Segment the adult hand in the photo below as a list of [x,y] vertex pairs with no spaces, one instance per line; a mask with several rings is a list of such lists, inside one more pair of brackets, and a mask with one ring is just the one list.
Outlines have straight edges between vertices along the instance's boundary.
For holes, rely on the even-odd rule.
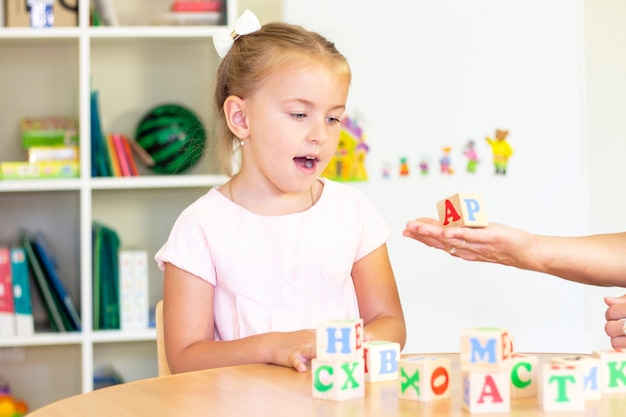
[[608,306],[605,316],[607,321],[605,325],[605,332],[611,339],[611,344],[614,349],[622,349],[626,348],[626,295],[619,297],[605,297],[604,301]]

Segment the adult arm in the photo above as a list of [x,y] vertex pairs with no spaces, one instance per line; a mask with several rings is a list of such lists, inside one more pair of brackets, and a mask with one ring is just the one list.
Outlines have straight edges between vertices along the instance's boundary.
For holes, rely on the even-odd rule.
[[572,281],[599,286],[626,286],[626,233],[602,234],[574,237],[545,236],[532,234],[525,231],[498,224],[491,224],[484,228],[443,228],[436,219],[421,218],[407,222],[403,235],[419,241],[429,246],[450,252],[454,246],[453,255],[466,260],[497,263],[514,267],[546,273]]

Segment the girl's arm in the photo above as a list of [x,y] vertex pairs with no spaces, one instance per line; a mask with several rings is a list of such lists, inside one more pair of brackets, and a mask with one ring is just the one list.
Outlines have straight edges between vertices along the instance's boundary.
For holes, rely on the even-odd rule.
[[354,264],[352,271],[352,276],[356,292],[360,313],[364,323],[365,340],[382,340],[400,343],[401,350],[404,346],[406,341],[406,331],[405,322],[395,279],[388,255],[387,248],[385,244]]
[[301,372],[306,371],[306,363],[315,356],[315,330],[305,330],[293,332],[277,332],[262,334],[231,341],[214,341],[214,287],[205,281],[167,262],[165,269],[163,306],[165,345],[168,364],[173,373],[228,366],[257,363],[272,363],[284,366],[292,367]]

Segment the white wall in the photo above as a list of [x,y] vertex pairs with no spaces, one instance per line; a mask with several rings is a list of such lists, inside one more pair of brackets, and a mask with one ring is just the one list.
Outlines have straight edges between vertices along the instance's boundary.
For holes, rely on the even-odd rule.
[[[586,55],[587,117],[588,181],[589,189],[590,224],[592,233],[608,233],[626,230],[626,219],[623,214],[626,206],[626,194],[622,184],[626,176],[626,97],[626,4],[623,0],[585,0],[585,30],[584,39]],[[602,300],[604,295],[623,295],[626,290],[619,288],[598,288],[588,287],[587,292],[587,316],[588,324],[587,333],[590,346],[605,346],[608,342],[603,329],[605,305]]]
[[[354,78],[348,110],[364,124],[372,150],[367,160],[371,181],[357,185],[372,197],[395,231],[389,246],[409,324],[409,340],[405,351],[433,351],[458,350],[458,335],[463,328],[476,325],[502,325],[512,330],[519,350],[580,352],[609,347],[603,332],[603,309],[600,296],[613,290],[598,290],[545,275],[494,265],[463,262],[399,236],[407,219],[419,216],[436,216],[435,202],[458,191],[483,193],[490,221],[506,223],[542,234],[574,235],[603,230],[614,230],[615,222],[602,210],[606,203],[626,198],[618,191],[598,184],[615,182],[616,167],[604,161],[620,162],[616,151],[624,146],[622,121],[601,95],[622,91],[613,83],[624,81],[623,62],[617,67],[609,58],[620,51],[615,35],[624,32],[615,8],[624,9],[619,1],[581,1],[513,1],[483,0],[479,2],[422,0],[415,2],[388,0],[383,6],[370,0],[284,0],[284,19],[317,30],[336,42],[353,66]],[[427,178],[414,174],[407,178],[380,179],[380,169],[388,162],[394,176],[400,156],[407,156],[414,173],[419,155],[428,154],[435,165],[443,145],[452,145],[458,173],[448,178],[432,172]],[[507,177],[495,177],[491,171],[489,152],[482,139],[499,127],[511,129],[510,141],[515,151]],[[475,177],[463,172],[461,147],[469,137],[477,140],[483,161]],[[584,52],[584,45],[600,44],[604,51],[598,56]],[[612,96],[610,106],[620,100]],[[584,33],[583,21],[590,27]]]

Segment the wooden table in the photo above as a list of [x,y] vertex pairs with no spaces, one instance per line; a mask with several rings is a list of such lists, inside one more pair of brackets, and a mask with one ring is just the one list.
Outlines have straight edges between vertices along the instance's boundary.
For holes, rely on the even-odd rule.
[[[452,359],[451,398],[428,403],[397,399],[399,381],[366,383],[364,398],[340,401],[313,399],[311,387],[311,372],[299,373],[291,369],[272,365],[250,365],[207,370],[138,381],[106,388],[64,399],[33,411],[28,417],[68,417],[176,416],[186,417],[201,416],[237,417],[242,416],[266,417],[287,416],[291,417],[364,416],[380,417],[393,416],[465,416],[471,415],[462,409],[462,387],[458,354],[438,354],[433,356],[448,357]],[[503,415],[518,417],[551,416],[567,416],[622,417],[626,415],[626,394],[603,395],[602,400],[586,401],[586,412],[544,413],[536,397],[512,400],[511,412]],[[554,354],[538,354],[541,363],[546,363]],[[498,413],[490,413],[486,416],[503,416]]]

